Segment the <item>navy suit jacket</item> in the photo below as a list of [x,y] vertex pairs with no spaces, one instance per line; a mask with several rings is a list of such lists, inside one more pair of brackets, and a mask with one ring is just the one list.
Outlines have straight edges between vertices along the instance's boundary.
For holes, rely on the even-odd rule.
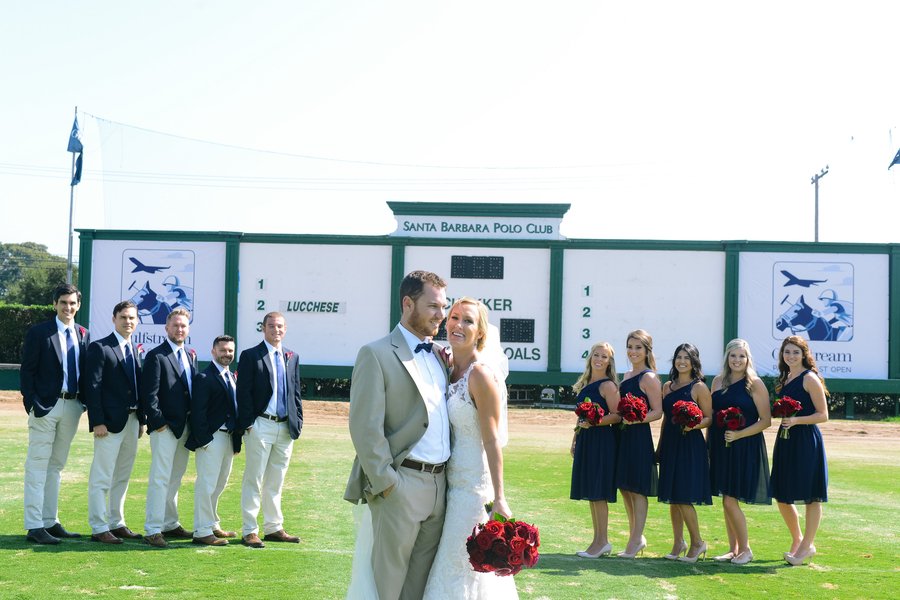
[[[143,361],[140,392],[140,408],[148,427],[148,432],[157,430],[166,424],[176,438],[180,438],[184,431],[190,407],[190,391],[178,371],[180,367],[176,354],[167,340],[147,353]],[[184,346],[190,368],[188,376],[191,380],[197,372],[196,354]]]
[[[54,407],[62,391],[63,383],[62,352],[55,318],[48,321],[34,325],[28,331],[25,338],[20,373],[20,387],[26,412],[33,410],[36,417],[46,416]],[[88,330],[76,323],[75,327],[77,342],[79,346],[79,370],[81,375],[78,381],[78,387],[84,403],[85,361],[87,346],[90,342]]]
[[[255,419],[264,413],[273,392],[274,368],[269,359],[265,341],[241,353],[238,368],[237,390],[238,410],[238,435],[251,426]],[[282,347],[286,362],[287,396],[287,417],[291,439],[297,439],[301,432],[303,421],[302,403],[300,393],[301,385],[298,355],[287,348]]]
[[[90,430],[99,425],[105,425],[110,433],[119,433],[124,429],[129,413],[129,408],[138,404],[138,400],[131,375],[127,373],[123,354],[118,344],[118,340],[113,332],[100,340],[93,342],[88,346],[86,364],[86,401]],[[138,388],[141,381],[141,357],[137,347],[133,345],[135,353],[135,366]],[[139,419],[144,422],[138,410]]]
[[[197,374],[193,381],[193,393],[191,397],[191,405],[190,420],[191,428],[185,447],[193,451],[206,445],[212,441],[214,433],[225,425],[229,419],[236,423],[237,415],[235,402],[232,398],[225,382],[216,365],[211,363],[205,370]],[[235,452],[239,452],[241,445],[241,436],[232,432],[232,444]]]

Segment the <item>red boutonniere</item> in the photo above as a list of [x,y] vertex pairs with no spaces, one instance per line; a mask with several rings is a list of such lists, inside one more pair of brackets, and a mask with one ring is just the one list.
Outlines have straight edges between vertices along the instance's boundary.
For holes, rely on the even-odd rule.
[[438,354],[439,354],[444,364],[450,366],[452,359],[449,348],[447,347],[439,346]]
[[188,349],[189,354],[192,362],[196,362],[197,360],[197,355],[196,351],[192,348]]
[[144,349],[143,344],[138,343],[136,347],[136,351],[137,355],[142,356],[144,352]]
[[87,331],[85,327],[81,326],[79,326],[79,332],[82,338],[84,338],[87,333]]
[[294,354],[292,351],[289,351],[285,353],[285,361],[286,363],[290,361]]

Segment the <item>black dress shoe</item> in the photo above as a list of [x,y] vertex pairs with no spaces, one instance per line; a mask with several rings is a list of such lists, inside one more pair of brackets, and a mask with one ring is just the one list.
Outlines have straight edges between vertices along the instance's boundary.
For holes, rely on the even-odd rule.
[[78,533],[68,532],[60,523],[56,523],[51,527],[46,529],[47,532],[53,536],[59,538],[79,538],[83,536]]
[[60,543],[59,539],[49,534],[46,529],[42,528],[29,529],[26,538],[27,540],[38,544],[47,545],[55,545]]

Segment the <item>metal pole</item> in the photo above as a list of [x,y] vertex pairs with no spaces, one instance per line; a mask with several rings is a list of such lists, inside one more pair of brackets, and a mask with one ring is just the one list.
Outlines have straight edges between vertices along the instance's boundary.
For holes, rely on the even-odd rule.
[[[73,222],[74,200],[74,186],[73,182],[75,173],[75,152],[72,153],[72,163],[70,185],[70,202],[69,213],[68,236],[67,272],[66,284],[72,284],[73,274]],[[77,119],[77,105],[75,108],[75,116]]]
[[811,183],[814,185],[815,195],[815,204],[814,227],[814,241],[819,242],[819,180],[827,174],[829,168],[827,164],[818,174],[814,174],[811,179]]

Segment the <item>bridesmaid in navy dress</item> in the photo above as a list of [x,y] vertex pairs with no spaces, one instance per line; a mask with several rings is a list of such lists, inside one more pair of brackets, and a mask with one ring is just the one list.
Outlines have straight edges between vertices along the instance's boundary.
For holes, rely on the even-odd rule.
[[617,440],[612,426],[620,422],[622,418],[616,413],[619,399],[613,347],[605,341],[594,345],[591,349],[584,372],[572,387],[578,394],[577,402],[590,401],[599,404],[604,411],[604,416],[596,427],[579,420],[579,428],[573,438],[571,449],[573,461],[570,498],[574,500],[589,500],[593,527],[593,540],[586,550],[577,552],[578,557],[595,558],[610,554],[612,547],[608,538],[608,502],[616,502],[615,472]]
[[727,344],[721,373],[712,381],[713,414],[733,406],[741,410],[745,420],[744,429],[729,432],[719,428],[714,417],[707,436],[710,461],[710,474],[712,493],[721,496],[729,548],[728,552],[715,557],[716,561],[743,565],[754,559],[749,544],[747,522],[738,502],[754,504],[772,504],[769,489],[769,463],[763,432],[772,424],[768,390],[755,372],[749,346],[743,339],[734,339]]
[[[663,558],[693,563],[707,551],[707,545],[701,536],[695,505],[711,505],[709,463],[706,444],[701,430],[709,426],[711,419],[712,402],[709,390],[703,380],[699,352],[693,344],[683,343],[674,352],[669,379],[663,387],[662,405],[664,414],[658,447],[659,463],[658,501],[669,503],[674,539],[672,552]],[[673,406],[678,401],[694,402],[702,411],[704,417],[697,425],[684,429],[672,422]],[[687,526],[691,541],[689,549],[684,539],[683,526]]]
[[616,470],[616,484],[621,492],[629,522],[629,540],[625,550],[617,555],[624,558],[633,558],[646,547],[646,540],[643,535],[648,509],[648,496],[657,496],[657,470],[654,458],[654,447],[649,423],[662,418],[661,393],[660,382],[655,372],[656,366],[652,350],[652,338],[646,331],[638,329],[628,334],[626,343],[627,355],[632,369],[625,374],[619,392],[622,398],[628,393],[641,398],[648,404],[648,411],[644,420],[638,423],[623,422],[625,426],[621,431]]
[[[827,501],[827,464],[822,435],[816,424],[828,421],[827,391],[806,341],[797,336],[790,336],[782,342],[779,364],[779,377],[776,383],[776,392],[780,397],[788,396],[800,402],[802,407],[797,415],[781,419],[781,429],[788,432],[789,438],[777,437],[773,453],[771,490],[792,537],[791,550],[784,554],[785,560],[796,567],[816,554],[814,539],[822,517],[822,503]],[[805,503],[805,529],[801,532],[799,516],[794,503]]]

